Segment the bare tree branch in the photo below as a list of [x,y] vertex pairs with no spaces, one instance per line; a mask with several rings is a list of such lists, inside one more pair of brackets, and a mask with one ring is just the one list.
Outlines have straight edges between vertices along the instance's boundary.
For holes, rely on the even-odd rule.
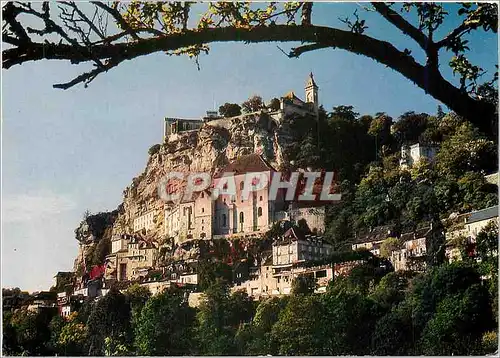
[[400,15],[396,11],[392,10],[389,6],[382,2],[371,2],[372,5],[378,13],[382,15],[388,21],[395,26],[405,34],[412,38],[416,42],[417,42],[422,49],[426,50],[429,42],[429,40],[425,34],[417,28],[408,22]]
[[99,7],[109,13],[113,17],[123,30],[124,30],[133,38],[137,41],[141,39],[140,38],[137,34],[129,25],[123,18],[121,14],[115,9],[101,2],[97,1],[91,1],[91,3],[98,7]]

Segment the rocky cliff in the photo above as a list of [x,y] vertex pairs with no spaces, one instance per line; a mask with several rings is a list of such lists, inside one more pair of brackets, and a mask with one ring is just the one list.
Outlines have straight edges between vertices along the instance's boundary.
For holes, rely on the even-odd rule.
[[[278,123],[265,112],[258,112],[231,118],[219,119],[204,123],[202,127],[198,130],[184,132],[172,136],[151,155],[144,170],[123,192],[123,203],[113,216],[113,220],[109,221],[105,237],[133,232],[133,222],[135,218],[151,210],[163,208],[163,203],[158,194],[158,184],[163,176],[170,171],[191,172],[207,172],[212,174],[240,156],[255,153],[261,154],[278,170],[284,169],[290,164],[286,154],[286,147],[293,140],[288,121]],[[75,262],[75,268],[81,266],[84,254],[93,253],[103,236],[95,235],[92,240],[78,240],[82,243],[79,254]],[[155,228],[148,233],[148,237],[160,244],[162,240],[163,210],[158,210],[159,214],[155,219]],[[80,231],[85,231],[85,222],[81,224]]]

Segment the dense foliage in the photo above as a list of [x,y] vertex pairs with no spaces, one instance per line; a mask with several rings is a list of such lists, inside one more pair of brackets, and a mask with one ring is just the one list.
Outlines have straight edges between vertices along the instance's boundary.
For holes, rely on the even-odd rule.
[[[54,314],[29,312],[23,309],[4,313],[4,354],[54,355],[248,355],[481,355],[493,353],[497,330],[493,306],[495,293],[489,289],[496,277],[481,278],[483,267],[472,261],[463,261],[433,268],[424,273],[394,272],[386,274],[380,279],[364,268],[362,276],[355,272],[330,284],[325,294],[313,294],[306,284],[297,284],[297,289],[289,296],[269,298],[255,303],[242,291],[230,293],[229,288],[223,281],[217,280],[205,290],[203,302],[196,308],[189,307],[185,293],[178,289],[170,289],[153,297],[145,296],[136,288],[123,294],[114,291],[91,305],[91,312],[86,321],[81,313],[75,313],[65,320]],[[129,322],[134,310],[139,317],[132,326]],[[485,258],[492,262],[495,255],[486,254]],[[484,231],[486,236],[493,232]]]

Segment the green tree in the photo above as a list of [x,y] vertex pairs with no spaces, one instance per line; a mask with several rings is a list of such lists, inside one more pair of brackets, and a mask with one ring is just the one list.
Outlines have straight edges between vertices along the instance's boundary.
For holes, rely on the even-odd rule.
[[321,324],[321,318],[324,314],[321,302],[316,296],[312,295],[302,296],[302,295],[290,297],[287,304],[286,308],[280,313],[278,321],[273,326],[271,333],[272,344],[276,346],[277,355],[323,355],[325,351],[324,348],[325,333]]
[[192,336],[195,314],[193,309],[189,307],[183,291],[176,289],[169,289],[159,294],[154,296],[149,299],[140,313],[140,317],[135,328],[135,343],[138,355],[182,355],[193,354],[192,345]]
[[493,328],[494,324],[488,294],[484,287],[479,284],[471,285],[462,295],[454,295],[446,297],[439,303],[436,313],[433,317],[427,324],[422,335],[422,353],[428,355],[480,355],[485,353],[481,351],[481,346],[483,334]]
[[286,307],[289,297],[274,297],[263,300],[257,307],[254,318],[250,324],[242,324],[238,330],[236,337],[236,341],[239,347],[241,347],[240,353],[250,355],[265,355],[269,354],[276,355],[278,347],[272,342],[272,329],[274,325],[278,320],[282,311]]
[[68,320],[68,321],[62,328],[59,335],[58,341],[57,341],[61,354],[66,355],[75,355],[73,356],[85,355],[85,351],[84,348],[87,337],[87,327],[82,323],[77,321],[76,314],[72,314]]
[[24,308],[16,310],[12,315],[10,321],[11,327],[7,326],[9,334],[15,334],[14,344],[10,347],[16,354],[23,355],[49,355],[53,353],[50,346],[51,335],[51,331],[49,327],[52,318],[57,314],[57,310],[49,309],[43,309],[38,312],[34,311],[30,311]]
[[148,151],[148,154],[151,156],[157,153],[161,148],[161,144],[155,144],[151,146]]
[[383,356],[390,355],[397,355],[401,356],[410,355],[414,355],[416,347],[415,337],[412,320],[412,313],[408,303],[406,301],[402,305],[396,306],[379,319],[377,321],[373,331],[371,345],[372,345],[371,354]]
[[132,326],[135,327],[138,323],[141,316],[141,312],[144,306],[148,300],[151,296],[151,292],[147,287],[141,286],[138,284],[133,284],[132,286],[128,287],[125,293],[130,306],[132,321]]
[[393,237],[389,237],[383,241],[380,247],[380,253],[382,257],[387,258],[391,258],[392,253],[397,250],[401,248],[401,243],[398,238]]
[[322,296],[324,310],[321,315],[322,334],[325,338],[324,347],[324,355],[365,355],[370,353],[371,345],[371,337],[375,325],[382,312],[376,302],[357,292],[348,292],[342,291],[337,293],[333,292],[329,292]]
[[297,295],[312,294],[316,288],[317,285],[315,280],[313,276],[307,275],[303,275],[296,277],[292,280],[291,291],[293,295]]
[[274,98],[269,102],[268,107],[271,111],[276,111],[280,109],[280,100],[278,98]]
[[455,179],[461,177],[465,172],[472,171],[478,171],[491,172],[497,168],[497,160],[496,162],[497,151],[494,142],[487,139],[474,127],[470,123],[466,122],[461,124],[455,129],[454,133],[441,144],[440,150],[436,157],[436,163],[437,169],[441,176],[448,176]]
[[247,113],[255,112],[265,108],[264,101],[263,103],[262,97],[258,96],[259,95],[255,95],[251,97],[247,100],[248,101],[243,102],[241,106],[244,112]]
[[125,296],[119,292],[116,288],[112,287],[106,296],[98,300],[94,303],[86,324],[88,331],[88,338],[87,342],[88,348],[88,353],[92,355],[104,355],[104,348],[105,338],[109,337],[117,342],[124,339],[124,343],[128,342],[130,334],[130,307]]
[[200,305],[197,315],[196,340],[199,346],[199,353],[203,355],[228,355],[235,354],[237,350],[235,346],[234,338],[236,331],[236,326],[232,320],[232,316],[229,289],[226,283],[220,280],[216,280],[214,284],[207,288],[204,292],[204,298]]
[[241,115],[241,106],[237,104],[233,103],[225,103],[225,104],[219,107],[219,114],[224,117],[233,117]]

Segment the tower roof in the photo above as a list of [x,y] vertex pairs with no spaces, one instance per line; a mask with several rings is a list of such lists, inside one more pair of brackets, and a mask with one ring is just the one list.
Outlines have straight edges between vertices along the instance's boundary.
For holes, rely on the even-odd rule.
[[311,72],[309,75],[309,76],[306,82],[306,88],[311,87],[311,86],[317,88],[318,88],[318,87],[315,82],[313,77],[313,73]]

